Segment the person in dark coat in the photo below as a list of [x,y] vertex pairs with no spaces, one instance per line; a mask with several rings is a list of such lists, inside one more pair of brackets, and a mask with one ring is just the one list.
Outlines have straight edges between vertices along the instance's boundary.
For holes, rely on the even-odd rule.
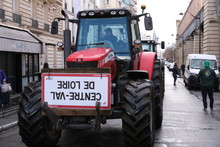
[[209,96],[210,102],[210,107],[211,111],[213,110],[213,106],[214,102],[213,94],[214,82],[217,78],[215,71],[208,66],[210,66],[210,62],[209,61],[205,61],[204,64],[204,68],[202,69],[200,69],[197,79],[200,81],[201,87],[201,94],[202,92],[203,101],[204,111],[207,111],[207,95]]
[[7,78],[5,74],[1,68],[0,70],[0,106],[2,106],[3,98],[1,87],[1,84],[5,83]]
[[176,63],[175,62],[173,69],[172,68],[172,73],[174,80],[174,85],[176,85],[176,83],[178,72],[178,67]]
[[185,70],[185,65],[183,63],[181,66],[182,76],[184,76]]

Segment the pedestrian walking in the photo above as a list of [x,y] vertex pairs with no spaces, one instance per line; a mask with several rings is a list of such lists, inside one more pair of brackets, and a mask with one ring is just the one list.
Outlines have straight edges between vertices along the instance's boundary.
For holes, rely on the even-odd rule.
[[3,70],[1,68],[0,71],[0,106],[2,106],[3,102],[3,94],[1,88],[1,84],[5,83],[7,78],[6,77],[6,76]]
[[200,81],[201,89],[202,96],[203,100],[204,111],[207,111],[207,95],[209,96],[210,104],[210,108],[212,112],[213,108],[214,102],[213,94],[214,82],[216,79],[217,78],[216,74],[214,70],[210,68],[210,63],[209,61],[205,61],[204,64],[204,68],[202,68],[199,72],[197,79]]
[[178,67],[176,63],[175,62],[173,69],[172,68],[172,73],[174,80],[174,85],[176,85],[176,83],[178,72]]
[[181,66],[182,76],[184,76],[185,70],[185,64],[182,64]]

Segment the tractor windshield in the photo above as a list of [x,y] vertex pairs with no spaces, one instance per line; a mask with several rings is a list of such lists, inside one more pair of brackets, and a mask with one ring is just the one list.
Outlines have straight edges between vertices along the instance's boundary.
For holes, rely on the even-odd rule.
[[130,56],[130,53],[128,41],[127,22],[126,18],[124,17],[118,17],[116,18],[84,18],[80,19],[79,27],[78,32],[78,38],[76,44],[77,44],[75,49],[80,50],[97,47],[107,47],[112,48],[117,56]]

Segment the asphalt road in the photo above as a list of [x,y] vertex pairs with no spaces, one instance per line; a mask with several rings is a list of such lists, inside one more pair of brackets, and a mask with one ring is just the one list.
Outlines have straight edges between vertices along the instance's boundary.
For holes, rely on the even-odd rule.
[[[165,73],[166,81],[166,90],[164,100],[164,116],[163,123],[161,129],[156,131],[155,147],[220,147],[220,142],[218,141],[220,134],[220,124],[215,113],[217,113],[218,105],[215,104],[214,113],[209,110],[205,112],[201,109],[203,108],[201,99],[199,97],[200,91],[198,90],[188,91],[184,86],[181,78],[179,78],[176,86],[172,85],[173,81],[172,77],[170,72],[166,70],[166,75]],[[101,130],[97,132],[90,130],[64,130],[61,137],[57,147],[94,147],[92,146],[101,147],[123,147],[123,141],[121,129],[121,122],[120,118],[115,120],[108,120],[106,125],[103,125]],[[18,133],[18,126],[0,133],[0,147],[25,147]],[[12,121],[16,121],[16,115],[15,118],[11,117]],[[219,93],[214,93],[218,96]]]

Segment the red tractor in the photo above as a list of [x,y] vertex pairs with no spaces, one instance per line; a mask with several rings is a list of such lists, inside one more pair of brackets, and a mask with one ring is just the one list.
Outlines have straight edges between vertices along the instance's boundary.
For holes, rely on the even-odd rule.
[[[65,11],[61,11],[64,18],[55,18],[56,21],[65,20],[64,41],[64,49],[65,69],[60,69],[42,68],[41,81],[33,82],[26,86],[20,98],[18,116],[19,133],[24,143],[28,146],[34,147],[39,145],[43,147],[52,146],[58,143],[62,130],[70,128],[75,129],[84,129],[93,128],[96,130],[100,129],[100,125],[106,123],[108,119],[122,118],[122,129],[125,147],[138,147],[153,146],[154,142],[154,129],[156,124],[160,126],[162,122],[162,115],[156,110],[161,99],[160,76],[160,71],[156,59],[156,53],[144,52],[141,47],[140,31],[138,26],[139,17],[144,16],[146,30],[152,30],[152,20],[149,13],[144,13],[139,15],[135,15],[127,9],[100,9],[98,10],[90,10],[80,11],[77,16],[77,20],[69,19]],[[78,24],[76,44],[71,51],[71,48],[69,22]],[[52,22],[52,34],[56,34],[58,29],[58,21]]]
[[[161,98],[165,97],[164,96],[165,90],[165,78],[164,65],[165,65],[164,61],[161,56],[158,56],[157,61],[156,61],[160,68],[160,77],[161,81],[160,88],[158,89],[162,89],[161,94],[160,93]],[[142,39],[141,44],[142,42],[142,49],[147,52],[154,52],[158,54],[158,53],[160,54],[157,49],[157,47],[159,44],[158,42],[154,40]],[[165,42],[163,41],[161,41],[160,45],[161,49],[164,49],[165,47]],[[163,107],[163,105],[161,104],[158,105],[162,107],[158,107],[158,109],[162,109]],[[161,99],[162,100],[158,103],[162,103],[164,101]],[[161,116],[162,115],[162,111],[160,110],[158,110],[158,111],[161,112]],[[159,125],[155,125],[159,127],[161,126]]]

